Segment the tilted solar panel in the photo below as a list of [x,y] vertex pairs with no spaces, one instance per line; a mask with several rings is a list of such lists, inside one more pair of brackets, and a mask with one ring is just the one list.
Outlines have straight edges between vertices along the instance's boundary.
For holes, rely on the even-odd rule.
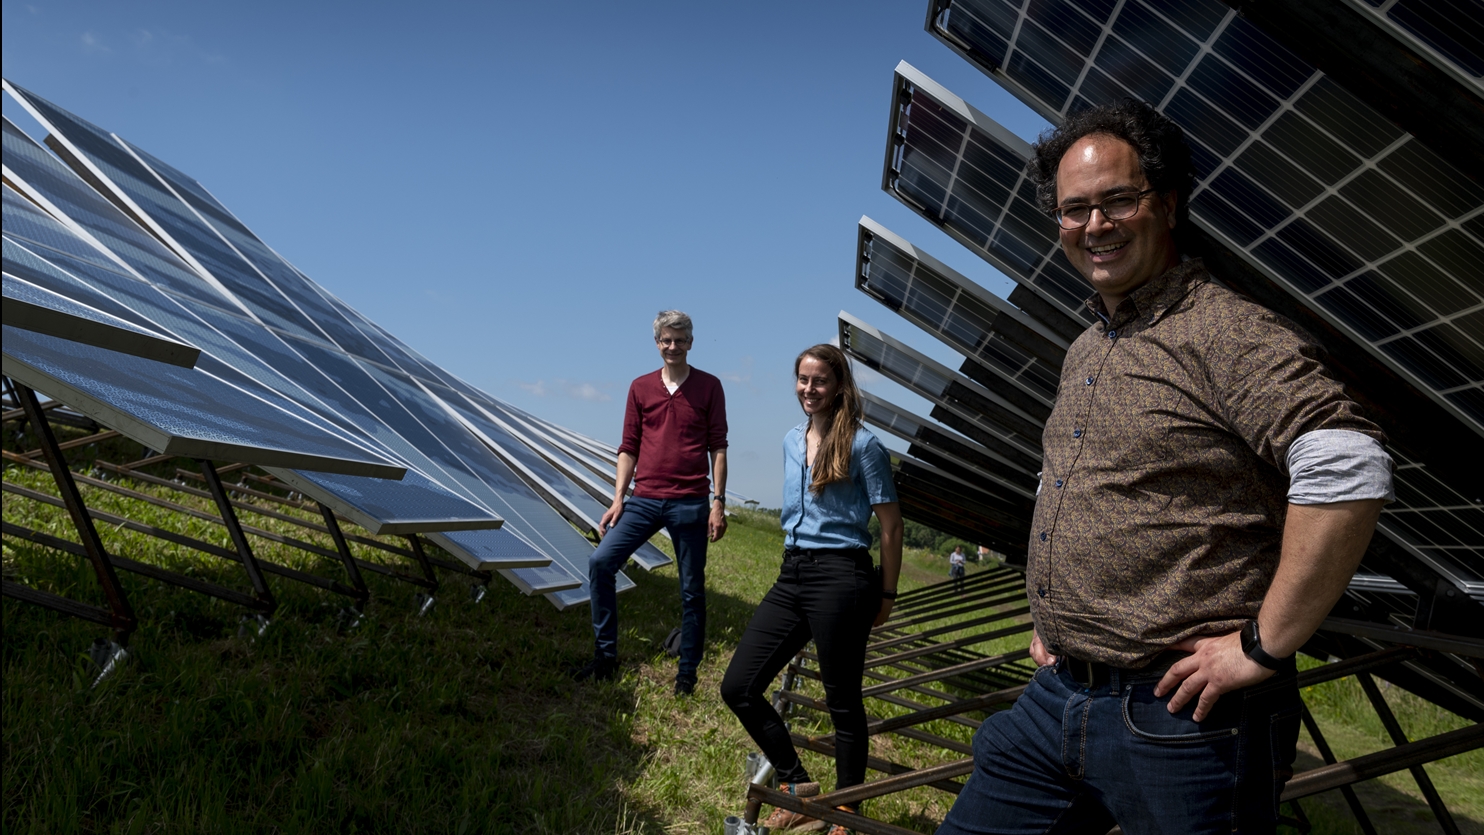
[[78,302],[6,273],[3,277],[4,315],[3,324],[146,359],[186,368],[193,368],[200,354],[199,349],[161,335],[149,328]]
[[404,475],[405,469],[248,394],[198,368],[187,369],[106,350],[71,340],[4,326],[4,374],[29,387],[41,391],[150,448],[175,455],[396,479]]
[[971,431],[954,427],[982,445],[1006,467],[1024,476],[1033,476],[1041,469],[1040,420],[1016,413],[1006,403],[996,401],[992,394],[858,319],[842,311],[839,316],[840,347],[849,355],[957,416],[966,424],[972,424]]
[[[521,443],[486,444],[463,413],[445,403],[429,386],[443,386],[446,376],[309,280],[269,248],[197,181],[138,148],[6,82],[6,89],[53,132],[46,139],[54,157],[6,122],[6,173],[38,208],[16,225],[17,257],[34,269],[49,267],[58,286],[87,287],[167,333],[203,348],[207,368],[246,390],[275,395],[293,413],[412,466],[417,475],[404,496],[384,485],[282,471],[278,473],[352,518],[387,532],[437,529],[436,512],[454,500],[469,510],[452,519],[435,538],[475,565],[511,567],[506,577],[531,593],[547,593],[581,587],[592,545],[546,501],[548,497],[575,518],[592,514],[592,499]],[[502,521],[511,523],[502,531],[457,530]],[[536,572],[551,557],[563,565]],[[7,246],[14,213],[7,211]],[[669,561],[656,551],[650,565]]]
[[1108,5],[953,0],[933,28],[947,44],[975,43],[970,59],[1054,123],[1074,110],[1131,96],[1150,101],[1182,125],[1192,143],[1199,178],[1190,205],[1193,220],[1224,239],[1296,296],[1306,301],[1484,435],[1484,297],[1475,266],[1484,255],[1484,198],[1469,177],[1337,83],[1216,0],[1175,3],[1134,0]]

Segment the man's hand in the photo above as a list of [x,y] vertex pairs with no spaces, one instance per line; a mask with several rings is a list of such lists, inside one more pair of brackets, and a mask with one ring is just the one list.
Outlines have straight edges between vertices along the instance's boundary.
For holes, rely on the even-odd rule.
[[1037,632],[1033,630],[1033,635],[1029,650],[1031,657],[1038,666],[1048,666],[1056,663],[1057,657],[1049,652],[1041,640]]
[[1222,694],[1253,685],[1271,676],[1275,673],[1252,660],[1242,651],[1240,630],[1222,635],[1192,637],[1173,645],[1171,649],[1194,653],[1174,664],[1155,687],[1154,694],[1157,698],[1175,690],[1168,704],[1169,713],[1176,713],[1193,698],[1199,697],[1192,718],[1198,722],[1204,720]]
[[599,532],[600,539],[616,524],[624,509],[622,499],[615,499],[607,511],[601,516],[598,533]]
[[724,535],[727,528],[727,522],[724,505],[718,502],[713,502],[708,523],[709,542],[718,542]]
[[881,626],[888,620],[894,605],[894,600],[882,597],[880,609],[873,623],[873,628]]

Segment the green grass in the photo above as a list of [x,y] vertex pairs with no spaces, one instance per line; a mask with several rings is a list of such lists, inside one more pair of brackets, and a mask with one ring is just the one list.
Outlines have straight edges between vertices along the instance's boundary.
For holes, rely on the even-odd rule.
[[[349,833],[353,832],[504,833],[719,833],[723,816],[741,812],[743,758],[753,745],[715,693],[727,660],[756,603],[775,577],[782,540],[775,518],[742,510],[710,554],[708,651],[696,697],[678,702],[670,693],[675,666],[659,646],[680,615],[675,569],[629,572],[639,587],[620,597],[622,677],[616,682],[577,686],[563,672],[591,653],[591,632],[585,608],[563,613],[496,578],[483,603],[470,602],[460,577],[446,573],[438,603],[426,618],[414,615],[413,587],[367,574],[375,598],[359,628],[342,632],[338,615],[348,600],[270,576],[282,606],[262,639],[237,637],[239,608],[127,573],[120,575],[141,618],[127,665],[97,688],[90,689],[85,649],[103,629],[5,598],[0,639],[4,833]],[[79,558],[4,538],[4,576],[91,602],[101,599],[90,569]],[[1342,757],[1388,745],[1342,682],[1306,694]],[[99,526],[109,549],[246,590],[240,567],[129,532]],[[1428,768],[1451,805],[1478,832],[1481,764],[1478,751]],[[951,796],[926,787],[867,804],[869,815],[928,832],[951,805]],[[228,546],[224,529],[84,487],[88,504]],[[64,512],[6,495],[5,519],[76,540]],[[898,736],[873,741],[873,755],[922,766],[959,757]],[[1459,724],[1429,705],[1387,691],[1410,734],[1421,735]],[[338,563],[254,539],[259,556],[333,578],[342,577]],[[903,573],[903,590],[944,579],[945,559],[911,551]],[[1425,812],[1406,776],[1382,782],[1399,819]],[[330,547],[329,538],[246,513],[243,521]],[[6,466],[5,480],[54,493],[47,474]],[[827,785],[834,777],[829,759],[805,752],[805,763]],[[794,727],[805,732],[829,732],[827,718],[803,712]],[[991,653],[1025,646],[1020,634],[978,648]],[[930,730],[967,741],[970,729],[938,721]],[[1342,804],[1339,810],[1318,832],[1349,832]],[[206,509],[209,503],[170,493],[170,499]],[[352,544],[359,557],[378,561],[378,552]],[[1383,832],[1432,831],[1409,823]],[[877,714],[899,710],[873,702]]]

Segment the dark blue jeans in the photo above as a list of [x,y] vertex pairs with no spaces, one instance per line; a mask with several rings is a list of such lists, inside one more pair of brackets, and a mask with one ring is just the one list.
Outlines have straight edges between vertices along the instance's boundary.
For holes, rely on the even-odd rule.
[[677,680],[695,683],[697,669],[703,653],[705,636],[705,572],[708,534],[709,504],[705,497],[660,500],[634,497],[627,501],[617,523],[606,534],[591,556],[589,563],[590,598],[597,657],[617,659],[618,627],[615,575],[638,548],[662,528],[667,529],[673,544],[679,573],[682,610],[682,638]]
[[865,781],[869,743],[862,687],[865,652],[871,625],[880,608],[880,585],[868,551],[861,549],[851,551],[786,552],[777,582],[762,599],[737,647],[721,685],[722,696],[784,782],[804,782],[810,779],[792,744],[788,728],[767,699],[766,690],[775,677],[812,638],[816,646],[826,703],[835,729],[837,789]]
[[1153,697],[1159,674],[1115,671],[1109,683],[1090,689],[1073,680],[1063,664],[1041,668],[1011,709],[991,715],[981,725],[973,741],[975,768],[937,834],[1106,833],[1116,822],[1127,835],[1218,833],[1273,833],[1282,786],[1292,772],[1301,706],[1293,672],[1279,674],[1255,686],[1223,695],[1203,722],[1191,721],[1194,700],[1176,715],[1167,711],[1168,698]]

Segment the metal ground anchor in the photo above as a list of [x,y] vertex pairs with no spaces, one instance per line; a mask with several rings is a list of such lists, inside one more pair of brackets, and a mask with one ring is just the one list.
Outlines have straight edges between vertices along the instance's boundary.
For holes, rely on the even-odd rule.
[[414,596],[414,601],[417,611],[419,617],[426,616],[431,610],[436,602],[436,598],[431,594],[424,592],[419,592]]
[[480,603],[485,597],[487,590],[487,586],[483,584],[470,583],[470,594],[471,602],[476,603]]
[[239,620],[238,638],[247,637],[255,640],[262,637],[271,623],[270,618],[264,613],[248,613],[241,616]]
[[[766,835],[767,829],[758,825],[757,821],[761,808],[761,801],[748,799],[743,816],[729,816],[724,819],[724,832],[728,835]],[[751,784],[777,787],[776,773],[771,763],[763,754],[754,752],[747,755],[744,771],[746,780]]]
[[129,655],[125,647],[112,640],[100,637],[95,639],[89,650],[89,656],[93,669],[98,671],[89,688],[95,688],[102,682],[109,677],[128,659]]

